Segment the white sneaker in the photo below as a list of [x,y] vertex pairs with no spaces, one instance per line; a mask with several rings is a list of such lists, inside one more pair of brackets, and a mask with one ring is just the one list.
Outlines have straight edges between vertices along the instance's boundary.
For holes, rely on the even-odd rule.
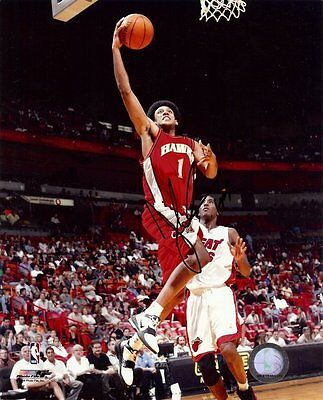
[[144,314],[146,313],[139,313],[141,314],[134,315],[128,320],[132,326],[137,332],[139,337],[143,343],[148,349],[157,354],[159,351],[159,347],[157,342],[156,333],[156,329],[160,321],[160,318],[154,315]]
[[135,363],[137,358],[137,351],[133,350],[130,346],[127,339],[127,341],[117,343],[115,347],[116,352],[119,362],[119,371],[120,375],[127,386],[131,386],[133,384]]

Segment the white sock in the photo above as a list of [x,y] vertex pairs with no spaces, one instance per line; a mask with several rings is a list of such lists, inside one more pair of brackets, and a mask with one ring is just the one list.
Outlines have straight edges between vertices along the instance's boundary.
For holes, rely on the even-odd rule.
[[145,313],[149,314],[150,315],[154,315],[158,317],[160,317],[161,314],[164,308],[156,301],[153,301],[150,306],[146,309]]
[[249,387],[248,382],[247,380],[246,383],[243,384],[238,382],[237,381],[239,389],[241,391],[247,391]]
[[137,333],[136,333],[129,339],[128,343],[133,350],[139,350],[143,345]]

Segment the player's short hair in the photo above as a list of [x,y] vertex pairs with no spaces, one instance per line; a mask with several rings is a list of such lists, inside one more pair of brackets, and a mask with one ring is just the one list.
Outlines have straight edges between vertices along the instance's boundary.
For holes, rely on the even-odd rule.
[[168,100],[160,100],[155,102],[148,108],[147,115],[150,119],[154,120],[156,118],[154,117],[156,110],[160,107],[165,106],[171,108],[174,113],[175,117],[175,118],[178,122],[179,123],[181,119],[181,115],[179,109],[176,104]]

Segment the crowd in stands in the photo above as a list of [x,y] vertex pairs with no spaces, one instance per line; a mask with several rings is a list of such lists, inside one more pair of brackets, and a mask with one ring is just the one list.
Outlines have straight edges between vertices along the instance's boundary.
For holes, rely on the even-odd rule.
[[312,199],[308,201],[308,200],[295,201],[290,205],[279,204],[268,209],[268,217],[272,222],[288,229],[290,234],[297,238],[301,237],[304,229],[319,228],[322,226],[322,206],[318,200]]
[[[23,357],[28,343],[38,342],[46,370],[58,359],[64,372],[61,376],[59,390],[65,390],[68,399],[75,399],[75,393],[84,399],[114,399],[116,389],[124,398],[151,399],[153,395],[150,389],[159,387],[161,378],[155,366],[157,357],[143,349],[137,361],[134,387],[125,392],[119,377],[115,352],[115,341],[132,335],[132,329],[128,319],[131,314],[143,311],[157,295],[162,285],[161,271],[156,258],[156,246],[131,232],[128,241],[94,241],[84,237],[70,238],[31,238],[3,235],[0,239],[0,321],[1,363],[8,365]],[[253,241],[252,251],[248,255],[252,265],[252,273],[250,278],[239,277],[235,286],[238,308],[245,321],[244,337],[240,344],[240,350],[250,349],[259,343],[270,342],[283,346],[295,344],[323,342],[323,317],[322,288],[323,268],[319,256],[319,244],[312,242],[287,247],[279,243],[272,245],[265,241]],[[174,343],[173,355],[190,354],[190,350],[185,338],[185,322],[184,303],[175,308],[173,314],[158,327],[158,343]],[[103,388],[93,396],[93,386]],[[14,375],[3,381],[10,385]],[[57,387],[52,384],[51,389],[58,393]],[[76,380],[83,384],[71,384]]]
[[[138,147],[138,143],[134,139],[134,135],[128,132],[120,132],[109,123],[98,121],[81,113],[72,108],[46,107],[42,105],[28,104],[19,100],[10,100],[1,104],[1,123],[2,127],[16,131],[37,134],[71,138],[92,141],[101,141],[111,145],[131,148]],[[246,137],[225,142],[221,139],[221,144],[216,151],[224,157],[239,159],[244,153],[244,159],[258,161],[278,161],[289,162],[293,161],[306,162],[320,162],[322,158],[320,138],[320,134],[315,132],[307,134],[290,144],[289,138],[275,138],[271,140],[267,139],[266,143]]]

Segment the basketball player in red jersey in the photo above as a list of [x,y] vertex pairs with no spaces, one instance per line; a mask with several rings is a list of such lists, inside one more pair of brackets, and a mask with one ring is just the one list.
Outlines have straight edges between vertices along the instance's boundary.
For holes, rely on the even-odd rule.
[[193,168],[195,164],[207,178],[214,179],[217,173],[217,163],[216,158],[209,145],[205,146],[191,139],[175,135],[175,131],[179,121],[179,112],[175,104],[168,101],[161,101],[153,104],[146,115],[140,103],[131,88],[120,52],[121,44],[119,36],[123,19],[117,23],[113,39],[112,48],[115,77],[122,99],[137,133],[141,137],[142,153],[142,164],[144,172],[143,183],[146,201],[146,205],[143,215],[143,224],[147,231],[155,238],[159,246],[158,257],[163,273],[164,286],[157,298],[144,313],[134,316],[130,321],[138,333],[122,347],[123,359],[121,372],[126,384],[132,384],[132,370],[137,350],[142,346],[141,340],[152,352],[158,352],[158,346],[156,336],[156,328],[160,320],[163,320],[182,299],[183,290],[186,284],[209,260],[208,253],[198,237],[199,225],[197,219],[192,221],[188,212],[192,199],[194,172]]
[[205,266],[200,274],[194,276],[187,285],[190,292],[187,302],[186,315],[188,337],[193,359],[197,362],[205,382],[213,394],[220,400],[226,400],[228,396],[224,388],[223,382],[216,370],[214,355],[217,351],[221,352],[238,384],[238,394],[241,400],[255,400],[256,398],[252,388],[248,384],[247,378],[244,368],[243,361],[236,348],[241,336],[241,330],[243,321],[237,311],[235,296],[230,286],[235,282],[236,267],[243,276],[249,276],[251,268],[246,253],[246,246],[235,229],[222,226],[217,224],[218,211],[213,197],[208,195],[200,207],[199,213],[201,227],[203,234],[203,242],[210,255],[211,261]]

